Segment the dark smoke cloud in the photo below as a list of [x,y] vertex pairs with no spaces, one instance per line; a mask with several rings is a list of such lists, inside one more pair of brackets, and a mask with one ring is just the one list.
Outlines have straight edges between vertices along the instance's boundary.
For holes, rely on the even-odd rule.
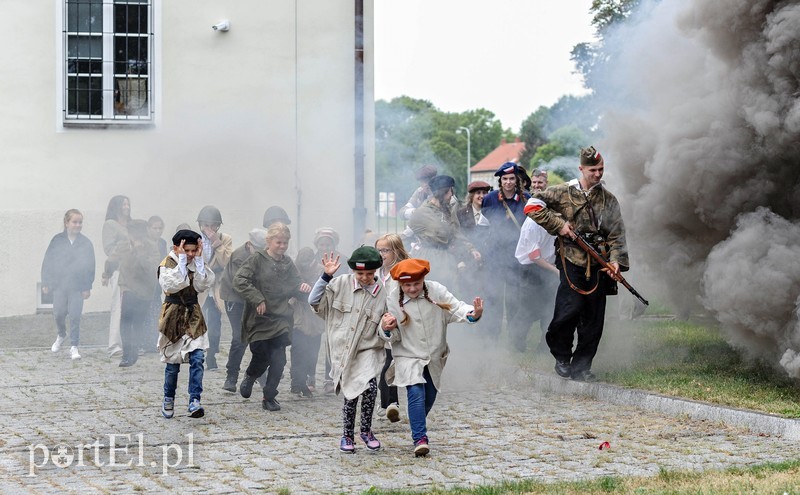
[[791,375],[800,377],[800,328],[798,324],[800,284],[800,14],[800,2],[725,0],[679,0],[644,4],[627,24],[606,38],[610,61],[600,78],[603,84],[595,89],[599,101],[603,102],[602,149],[609,160],[608,181],[622,199],[634,263],[641,263],[658,276],[675,308],[686,314],[702,305],[717,315],[730,342],[751,357],[782,364]]

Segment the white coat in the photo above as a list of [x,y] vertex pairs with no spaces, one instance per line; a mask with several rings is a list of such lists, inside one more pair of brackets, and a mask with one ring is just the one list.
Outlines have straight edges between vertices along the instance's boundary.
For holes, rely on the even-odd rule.
[[468,322],[467,315],[474,307],[458,300],[442,285],[437,282],[425,280],[430,298],[433,302],[449,304],[451,309],[445,310],[425,299],[422,292],[417,298],[410,299],[406,296],[404,300],[404,310],[408,318],[404,324],[400,321],[405,317],[399,303],[399,285],[395,283],[387,298],[387,309],[397,320],[398,328],[391,331],[389,337],[380,329],[380,337],[391,343],[393,362],[386,374],[387,384],[398,386],[407,386],[426,382],[423,373],[427,366],[435,387],[439,391],[442,372],[449,355],[449,347],[447,343],[447,325],[456,322]]

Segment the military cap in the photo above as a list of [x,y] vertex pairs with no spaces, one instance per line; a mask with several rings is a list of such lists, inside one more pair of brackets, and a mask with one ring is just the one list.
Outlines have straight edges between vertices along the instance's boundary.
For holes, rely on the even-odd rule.
[[383,262],[381,255],[373,246],[362,246],[354,250],[347,262],[349,267],[354,270],[376,270],[382,266]]
[[455,181],[453,177],[445,175],[439,175],[432,178],[429,182],[429,186],[432,191],[436,191],[442,189],[451,188],[455,186]]
[[180,245],[181,241],[185,241],[185,244],[193,244],[197,245],[201,238],[200,234],[194,231],[187,229],[181,229],[174,234],[172,238],[173,245],[178,246]]
[[426,260],[413,258],[409,258],[401,261],[391,268],[390,273],[393,279],[401,282],[409,282],[416,281],[421,279],[430,272],[430,263]]
[[474,181],[469,184],[467,189],[469,193],[480,190],[484,190],[488,192],[492,186],[484,181]]
[[587,147],[589,148],[582,148],[580,152],[580,166],[594,166],[599,164],[603,162],[603,158],[599,152],[592,146]]
[[516,163],[512,162],[506,162],[495,172],[494,176],[498,177],[509,174],[516,174],[520,168]]

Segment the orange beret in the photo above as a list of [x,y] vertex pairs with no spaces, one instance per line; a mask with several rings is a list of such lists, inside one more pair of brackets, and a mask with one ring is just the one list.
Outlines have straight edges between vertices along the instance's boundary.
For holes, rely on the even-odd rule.
[[410,258],[401,261],[391,268],[390,273],[393,279],[399,282],[409,282],[416,281],[421,279],[430,272],[430,264],[427,260]]

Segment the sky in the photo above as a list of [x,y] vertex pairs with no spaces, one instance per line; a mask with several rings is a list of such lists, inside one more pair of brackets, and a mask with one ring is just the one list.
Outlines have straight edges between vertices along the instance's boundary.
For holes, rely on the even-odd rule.
[[541,105],[550,106],[565,94],[579,95],[586,93],[569,57],[572,47],[578,43],[593,40],[590,9],[591,0],[501,0],[468,2],[452,0],[379,0],[374,3],[375,98],[387,100],[403,95],[431,101],[440,110],[454,112],[483,108],[492,111],[506,128],[518,131],[523,120]]

